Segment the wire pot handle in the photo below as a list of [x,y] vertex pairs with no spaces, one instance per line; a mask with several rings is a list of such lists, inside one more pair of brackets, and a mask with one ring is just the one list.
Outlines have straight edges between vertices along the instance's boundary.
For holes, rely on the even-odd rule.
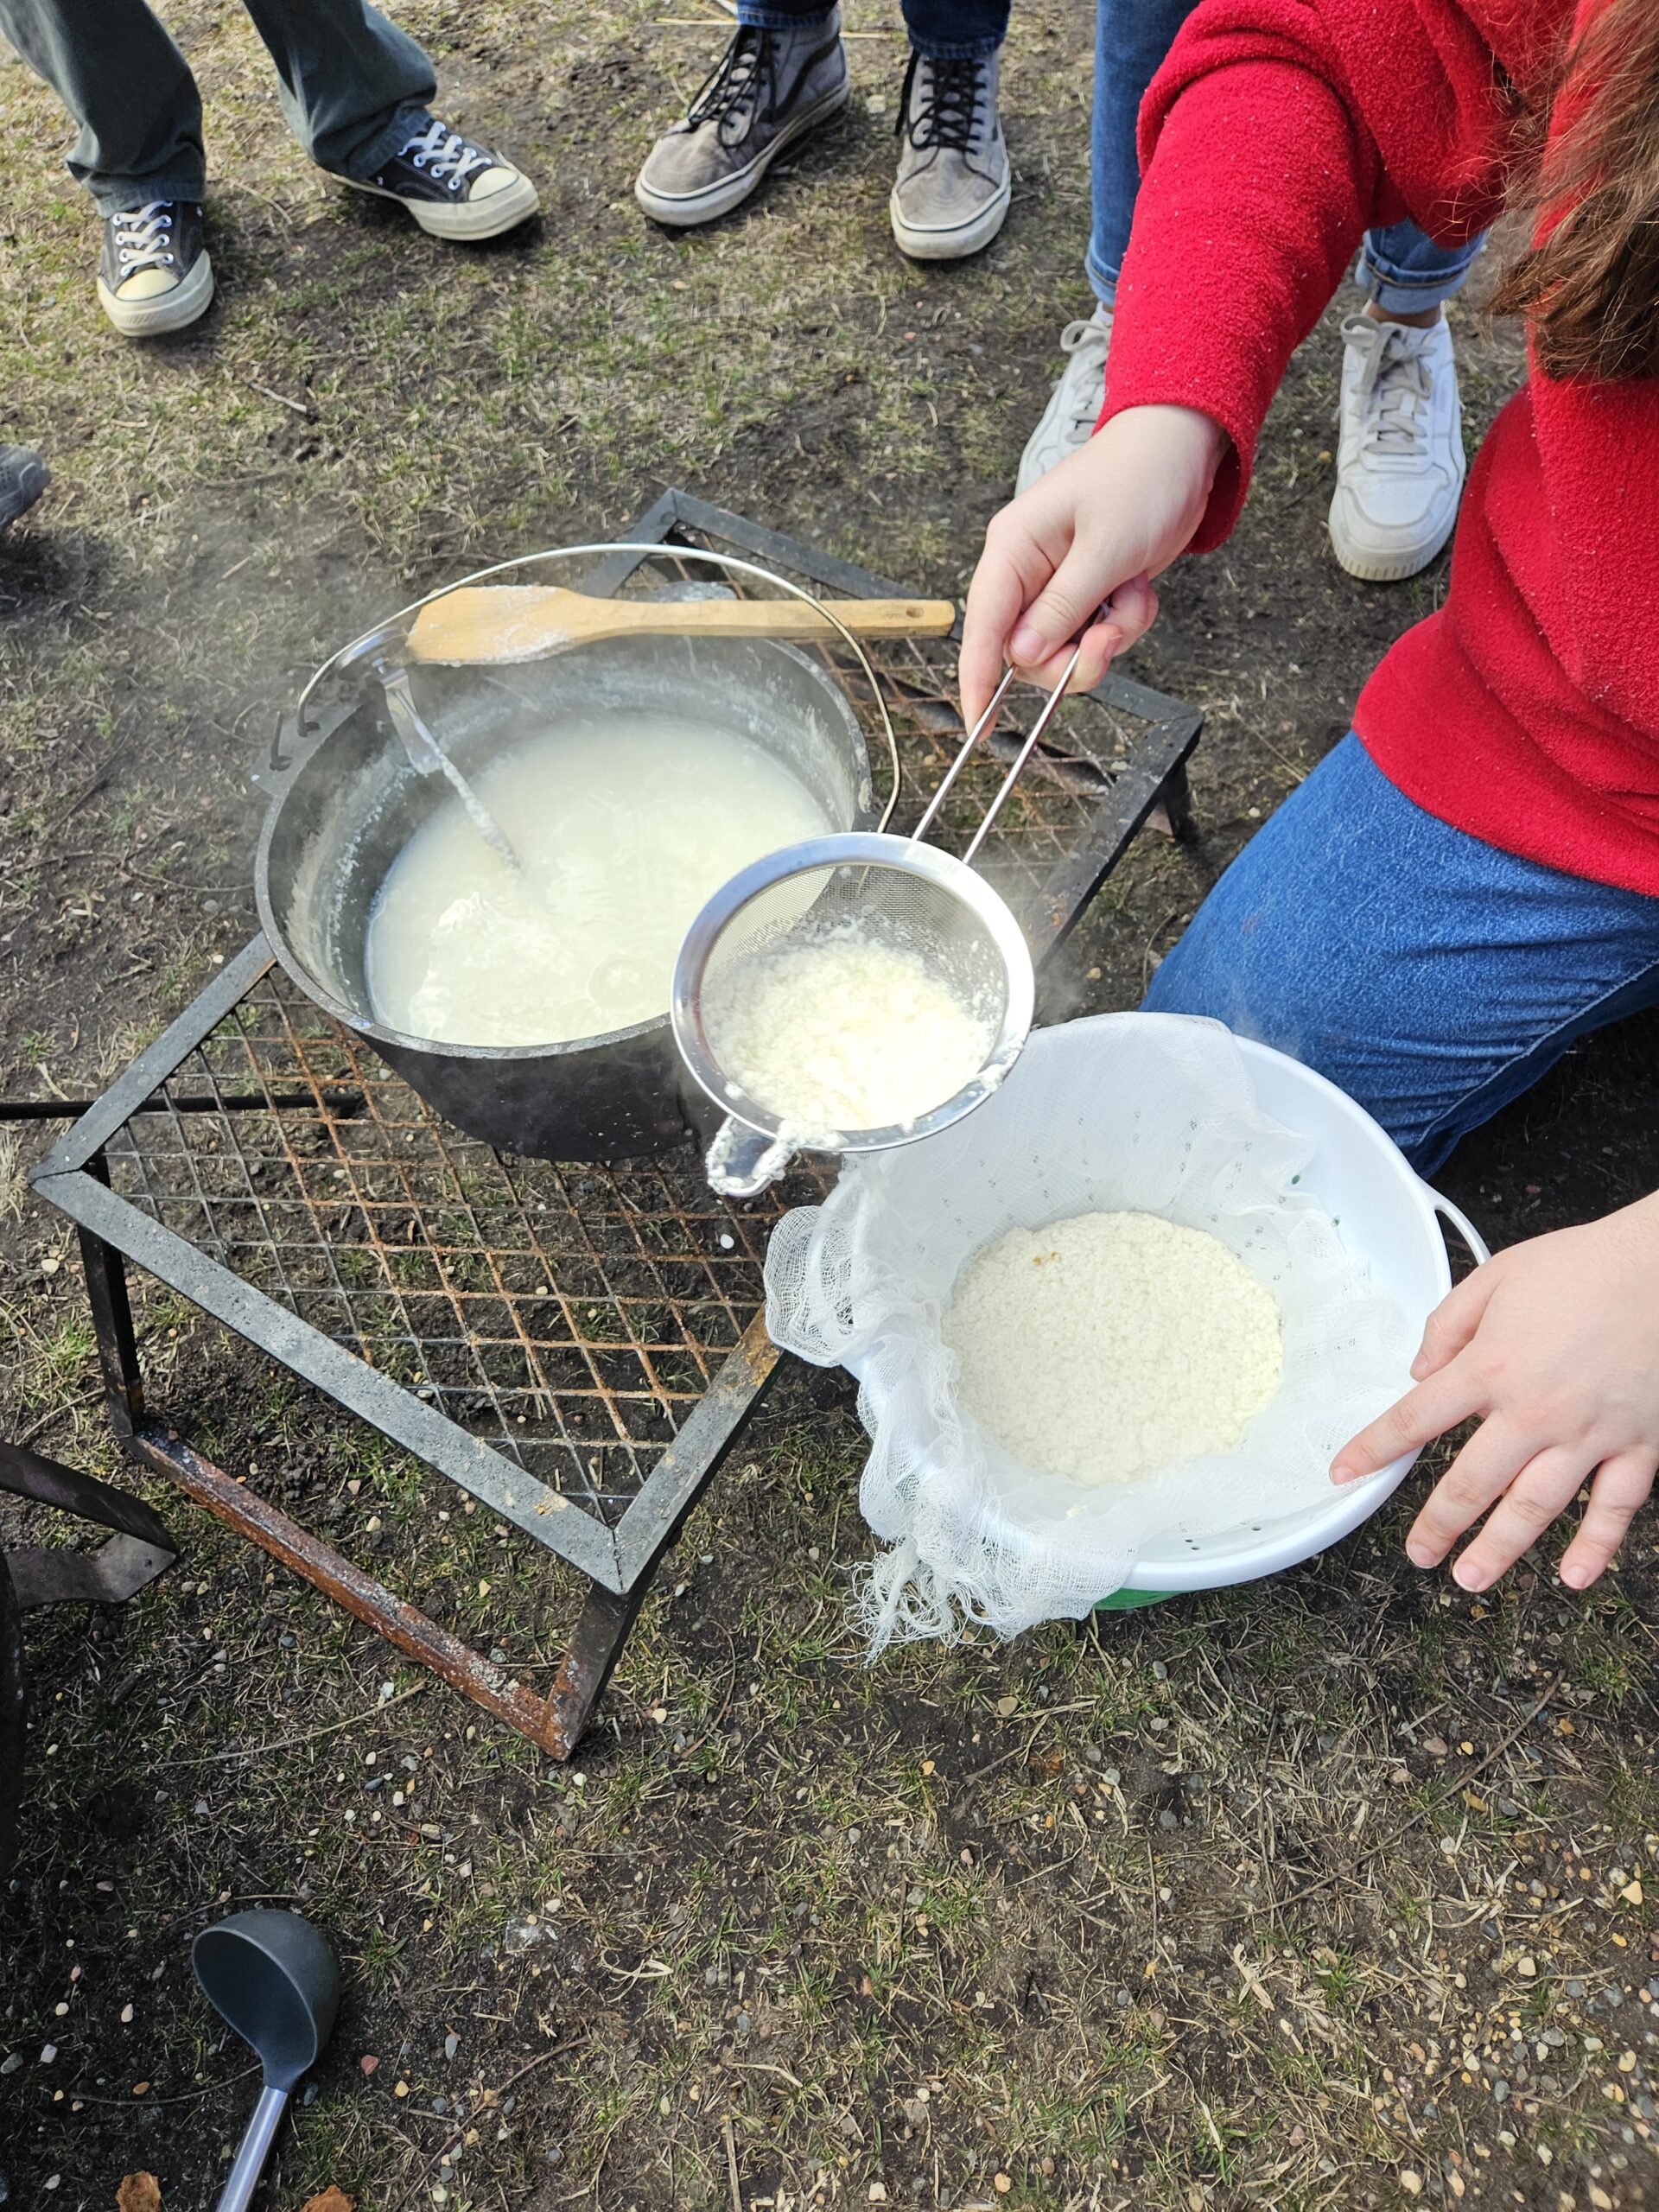
[[[897,738],[880,677],[861,643],[824,601],[769,569],[734,556],[663,542],[615,541],[554,548],[493,563],[423,594],[331,654],[313,672],[301,693],[296,709],[297,724],[302,730],[307,707],[315,690],[336,664],[356,657],[396,626],[406,622],[433,601],[509,571],[549,561],[628,553],[657,556],[671,554],[769,583],[815,609],[835,629],[856,658],[867,680],[882,725],[892,779],[891,791],[876,828],[885,831],[899,803],[902,774]],[[995,701],[969,740],[976,737],[995,708]]]

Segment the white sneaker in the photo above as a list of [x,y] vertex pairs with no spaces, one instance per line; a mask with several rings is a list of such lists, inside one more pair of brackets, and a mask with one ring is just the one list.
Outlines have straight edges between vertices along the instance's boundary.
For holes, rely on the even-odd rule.
[[1465,468],[1455,364],[1450,333],[1443,318],[1424,329],[1355,314],[1344,320],[1337,486],[1328,518],[1331,537],[1340,566],[1355,577],[1378,582],[1401,580],[1418,573],[1439,553],[1453,531]]
[[1016,492],[1021,494],[1063,460],[1088,442],[1103,404],[1107,360],[1112,323],[1112,308],[1101,304],[1089,320],[1069,322],[1061,334],[1061,349],[1071,357],[1024,450],[1016,479]]

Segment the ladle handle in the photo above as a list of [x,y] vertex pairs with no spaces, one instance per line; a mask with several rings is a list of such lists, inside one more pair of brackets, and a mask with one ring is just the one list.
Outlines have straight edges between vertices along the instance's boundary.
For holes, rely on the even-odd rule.
[[245,2212],[255,2192],[277,2128],[289,2102],[289,2091],[266,2085],[263,2088],[218,2203],[217,2212]]

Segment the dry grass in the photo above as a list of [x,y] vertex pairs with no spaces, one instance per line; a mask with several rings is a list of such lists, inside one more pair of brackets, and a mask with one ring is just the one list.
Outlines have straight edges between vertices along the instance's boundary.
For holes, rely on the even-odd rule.
[[[1562,1595],[1548,1550],[1481,1602],[1404,1566],[1404,1503],[1332,1555],[1263,1586],[992,1645],[910,1650],[867,1671],[842,1628],[846,1570],[868,1552],[845,1397],[797,1378],[690,1523],[575,1767],[553,1770],[175,1497],[149,1491],[191,1546],[179,1569],[120,1613],[33,1618],[32,1788],[10,1898],[0,2164],[17,2204],[108,2208],[124,2171],[155,2171],[168,2207],[210,2201],[251,2088],[189,1980],[188,1935],[235,1898],[301,1900],[334,1932],[349,1982],[338,2040],[278,2157],[273,2206],[335,2181],[371,2208],[796,2212],[818,2203],[1071,2212],[1318,2212],[1410,2200],[1578,2212],[1659,2202],[1651,2145],[1659,1959],[1643,1883],[1655,1853],[1652,1543],[1587,1600]],[[927,588],[963,577],[1080,303],[1089,23],[1049,0],[1019,9],[1007,84],[1020,196],[1006,238],[974,269],[908,270],[884,234],[894,44],[861,41],[854,114],[744,217],[698,240],[648,232],[626,196],[652,124],[701,73],[702,41],[643,5],[410,4],[398,12],[439,51],[450,110],[533,163],[547,190],[540,232],[474,256],[446,252],[317,179],[282,136],[264,61],[238,9],[200,0],[171,11],[207,90],[223,305],[175,348],[124,347],[96,315],[86,209],[37,166],[10,202],[14,277],[0,297],[9,435],[38,438],[58,475],[50,499],[0,554],[0,1049],[10,1091],[96,1089],[249,933],[247,767],[301,671],[365,619],[473,559],[617,526],[671,480]],[[1137,671],[1206,706],[1197,848],[1144,842],[1109,885],[1080,944],[1090,1004],[1125,1004],[1249,828],[1332,741],[1376,653],[1443,589],[1443,571],[1386,592],[1341,580],[1324,550],[1333,378],[1329,332],[1300,359],[1270,432],[1253,516],[1225,554],[1179,578]],[[141,1307],[153,1392],[207,1446],[383,1575],[539,1668],[556,1656],[575,1593],[423,1470],[340,1423],[156,1293]],[[1547,1226],[1659,1182],[1650,1030],[1586,1054],[1454,1165],[1452,1190],[1498,1234]],[[35,1205],[3,1225],[3,1430],[112,1470],[69,1239]],[[1514,346],[1459,318],[1466,395],[1478,426],[1514,379]],[[7,68],[0,107],[13,145],[60,143],[51,100]]]

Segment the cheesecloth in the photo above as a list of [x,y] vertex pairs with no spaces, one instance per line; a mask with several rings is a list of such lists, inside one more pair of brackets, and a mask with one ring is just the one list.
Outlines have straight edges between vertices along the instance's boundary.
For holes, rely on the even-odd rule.
[[[862,1513],[888,1549],[856,1578],[855,1619],[874,1658],[892,1639],[956,1638],[970,1621],[1008,1637],[1046,1618],[1082,1616],[1122,1584],[1148,1540],[1211,1537],[1329,1497],[1329,1463],[1344,1441],[1405,1390],[1417,1332],[1342,1244],[1332,1219],[1296,1185],[1313,1146],[1263,1115],[1231,1033],[1218,1022],[1171,1015],[1122,1013],[1037,1031],[1001,1089],[965,1121],[916,1144],[849,1160],[824,1205],[791,1211],[773,1230],[766,1267],[768,1327],[775,1342],[817,1366],[850,1365],[860,1377],[859,1414],[873,1443],[860,1485]],[[1283,1381],[1232,1452],[1197,1457],[1139,1483],[1090,1487],[1024,1465],[984,1432],[960,1403],[957,1357],[943,1344],[940,1327],[960,1271],[971,1256],[1014,1226],[1033,1230],[1081,1212],[1143,1210],[1217,1236],[1274,1294],[1282,1320]]]

